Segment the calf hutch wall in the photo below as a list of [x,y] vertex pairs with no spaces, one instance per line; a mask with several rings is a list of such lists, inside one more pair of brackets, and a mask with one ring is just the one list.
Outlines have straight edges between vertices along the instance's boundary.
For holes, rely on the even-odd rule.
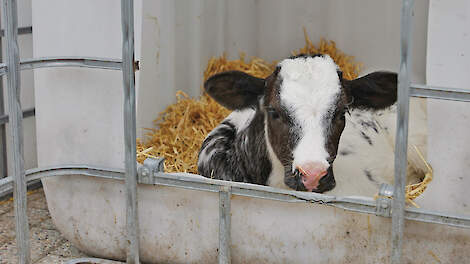
[[[226,52],[233,58],[241,51],[270,60],[282,58],[295,48],[303,46],[302,26],[306,27],[313,41],[321,36],[338,41],[339,47],[365,64],[365,73],[379,68],[398,71],[400,48],[400,3],[396,1],[298,1],[294,2],[258,0],[248,1],[144,1],[136,0],[134,10],[136,60],[140,61],[141,70],[136,77],[138,135],[142,135],[142,128],[151,127],[151,122],[161,110],[174,101],[175,91],[182,90],[193,96],[199,95],[203,69],[208,59]],[[347,211],[329,206],[298,202],[290,203],[233,195],[231,206],[231,254],[233,263],[387,263],[390,255],[390,219]],[[39,168],[63,164],[94,164],[105,167],[124,168],[122,101],[122,78],[120,73],[103,70],[79,69],[49,69],[35,71],[37,136]],[[219,195],[215,193],[156,185],[138,185],[141,261],[155,263],[215,263],[218,255]],[[75,175],[42,179],[51,216],[60,231],[80,249],[92,255],[108,258],[125,259],[126,231],[124,184],[120,180]],[[66,2],[51,0],[46,4],[33,1],[34,57],[71,55],[121,58],[120,4],[114,0],[98,1],[87,0]],[[430,263],[434,261],[461,263],[470,258],[467,248],[470,241],[470,230],[440,225],[407,221],[405,229],[404,262]],[[414,14],[414,32],[412,82],[425,83],[425,72],[433,74],[426,60],[426,44],[429,51],[438,51],[425,39],[443,31],[428,23],[428,1],[417,1]],[[464,195],[465,191],[447,185],[441,200],[470,199]],[[453,212],[470,213],[463,203],[449,203]],[[436,208],[424,194],[417,203],[445,212],[445,208]],[[449,15],[431,10],[429,18],[446,19]],[[436,159],[432,164],[437,170],[444,171],[447,165]],[[455,2],[452,10],[462,10],[463,1]],[[456,32],[465,31],[464,22],[460,28],[452,24]],[[460,163],[462,169],[469,168]],[[438,58],[440,54],[431,53]],[[436,126],[428,128],[438,130]]]

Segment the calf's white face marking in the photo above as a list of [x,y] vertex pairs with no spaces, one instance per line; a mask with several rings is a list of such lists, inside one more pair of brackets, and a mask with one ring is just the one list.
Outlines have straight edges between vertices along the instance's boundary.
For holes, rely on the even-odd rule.
[[314,161],[323,163],[325,166],[329,166],[328,160],[329,154],[326,148],[326,144],[325,140],[328,132],[328,122],[324,122],[332,116],[332,111],[341,94],[341,86],[337,66],[328,55],[314,57],[287,59],[278,64],[281,68],[279,74],[282,80],[280,91],[280,99],[281,103],[287,110],[297,125],[290,129],[298,129],[297,133],[300,137],[298,143],[293,151],[293,159],[292,170],[294,171],[296,167],[306,162]]

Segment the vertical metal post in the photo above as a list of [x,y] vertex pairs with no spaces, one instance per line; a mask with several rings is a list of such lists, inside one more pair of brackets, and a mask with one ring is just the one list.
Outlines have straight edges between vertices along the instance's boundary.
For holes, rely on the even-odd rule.
[[391,262],[393,264],[401,263],[404,225],[405,193],[405,188],[407,169],[408,121],[409,123],[409,101],[410,79],[411,57],[411,44],[412,16],[414,0],[403,0],[401,15],[401,54],[400,69],[398,77],[397,122],[395,149],[395,177],[394,194],[392,206],[392,239]]
[[218,264],[227,264],[231,263],[231,210],[231,186],[222,186],[219,193],[219,247]]
[[17,40],[17,5],[16,0],[3,0],[3,6],[4,14],[6,25],[5,29],[7,46],[7,54],[6,63],[8,71],[7,75],[9,114],[9,127],[12,140],[12,173],[14,176],[14,204],[16,224],[16,233],[18,257],[19,264],[30,264],[29,228],[26,210],[26,184],[24,167],[22,119],[23,119],[20,98],[19,50]]
[[127,263],[137,264],[140,263],[139,258],[139,240],[137,186],[136,149],[136,118],[135,95],[134,57],[134,21],[133,0],[121,0],[122,38],[123,36],[122,51],[122,64],[124,91],[124,131],[125,159],[126,177],[125,181],[126,187],[126,214],[127,236],[128,247],[127,254]]
[[[7,156],[7,152],[6,129],[6,125],[1,123],[0,128],[0,174],[1,172],[0,178],[9,176],[8,175]],[[0,116],[5,115],[4,96],[3,81],[4,80],[0,79]],[[2,38],[0,38],[0,62],[3,61],[3,49]],[[1,27],[1,21],[0,23],[0,29]]]

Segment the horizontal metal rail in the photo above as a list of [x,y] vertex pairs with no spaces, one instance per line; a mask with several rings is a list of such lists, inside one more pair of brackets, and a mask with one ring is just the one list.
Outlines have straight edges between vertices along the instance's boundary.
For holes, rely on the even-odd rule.
[[68,264],[83,264],[87,263],[100,264],[119,264],[124,263],[126,262],[122,262],[104,259],[96,258],[78,258],[76,259],[72,259],[65,263]]
[[[0,186],[0,200],[5,199],[5,198],[11,196],[13,193],[13,189],[8,186]],[[27,190],[31,190],[39,188],[42,186],[40,180],[35,180],[33,181],[27,182]],[[7,177],[2,177],[1,179],[3,179]]]
[[457,88],[437,87],[420,84],[410,84],[410,96],[417,97],[429,98],[438,99],[470,102],[470,90],[459,89]]
[[[252,184],[226,181],[205,178],[201,176],[184,173],[154,173],[150,180],[151,184],[195,190],[214,192],[220,192],[221,187],[226,186],[231,189],[231,193],[235,195],[265,199],[285,202],[298,203],[314,203],[327,205],[350,211],[376,215],[376,201],[368,197],[344,197],[314,193],[287,190]],[[31,169],[26,171],[26,181],[31,181],[47,177],[73,175],[80,175],[119,180],[124,180],[125,174],[124,169],[114,169],[97,167],[86,165],[63,165],[51,167]],[[422,222],[448,225],[457,227],[470,228],[470,217],[461,215],[444,214],[440,212],[429,211],[419,208],[405,208],[405,219]],[[13,178],[10,176],[0,180],[0,192],[12,188],[12,182]]]
[[[32,32],[32,26],[28,26],[30,27],[19,27],[18,30],[18,35],[20,35],[31,34]],[[4,37],[4,30],[0,30],[0,37]]]
[[457,227],[466,228],[470,228],[470,218],[465,216],[461,216],[448,214],[441,212],[431,211],[425,210],[418,208],[405,208],[405,219],[417,221],[421,222],[432,223],[442,224]]
[[117,70],[121,70],[122,65],[121,60],[117,59],[102,58],[84,57],[45,57],[39,58],[25,60],[20,62],[20,66],[21,70],[25,70],[38,68],[61,67],[80,67],[95,68]]
[[[114,179],[118,179],[122,180],[124,177],[124,170],[118,170],[107,168],[100,168],[91,166],[83,165],[65,165],[58,167],[50,167],[38,169],[38,168],[26,170],[26,181],[28,182],[48,177],[56,176],[75,175],[79,175],[92,176],[101,178]],[[0,179],[0,193],[5,193],[12,189],[13,179],[12,175],[4,178]]]
[[[20,62],[20,69],[25,70],[38,68],[55,67],[81,67],[96,68],[116,70],[121,70],[121,60],[116,59],[85,57],[46,57],[42,58],[30,59]],[[419,84],[410,84],[410,96],[438,99],[470,102],[470,90],[456,88],[438,87]],[[5,64],[1,63],[0,66],[0,76],[6,74],[7,68]]]
[[[35,107],[23,110],[23,118],[25,118],[30,117],[35,115]],[[9,115],[1,115],[0,118],[0,125],[2,125],[9,122]]]
[[[80,67],[93,68],[115,70],[122,70],[122,61],[119,59],[105,58],[83,57],[44,57],[42,58],[28,59],[20,62],[20,70],[27,70],[39,68],[62,67]],[[8,70],[5,64],[1,63],[0,66],[0,76],[5,75]],[[135,69],[138,69],[138,62],[136,62]]]

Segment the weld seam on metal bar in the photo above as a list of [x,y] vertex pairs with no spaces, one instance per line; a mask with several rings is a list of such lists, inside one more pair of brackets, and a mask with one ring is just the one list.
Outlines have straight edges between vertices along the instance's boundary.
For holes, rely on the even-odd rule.
[[458,89],[459,88],[437,87],[419,84],[411,84],[410,91],[410,96],[416,97],[420,97],[438,99],[446,100],[459,101],[470,102],[470,90]]
[[218,264],[231,264],[231,186],[220,186],[219,197],[219,239]]
[[398,75],[397,106],[397,121],[395,143],[395,181],[392,204],[392,224],[391,247],[391,264],[397,264],[401,263],[402,253],[405,212],[405,188],[407,169],[408,122],[409,122],[410,79],[411,55],[411,39],[413,8],[414,0],[403,0],[401,14],[401,47],[400,70]]
[[139,225],[138,216],[137,185],[136,145],[136,112],[135,101],[134,48],[134,4],[133,0],[121,0],[122,43],[122,67],[124,94],[124,131],[125,161],[126,175],[125,179],[126,189],[126,215],[127,237],[128,244],[127,251],[127,263],[134,264],[139,264]]
[[[35,115],[35,107],[23,110],[23,118],[25,118],[30,117]],[[9,122],[9,115],[0,115],[0,125],[1,125],[5,124]]]
[[2,63],[0,65],[0,76],[2,76],[6,74],[7,72],[7,68],[6,64]]
[[12,141],[12,154],[11,165],[13,178],[14,205],[16,224],[16,236],[18,252],[18,263],[23,264],[29,264],[31,261],[30,255],[29,228],[27,214],[27,205],[26,194],[27,188],[24,168],[22,118],[22,110],[20,100],[20,88],[19,51],[17,39],[18,28],[17,27],[17,4],[16,0],[3,0],[4,17],[6,24],[5,31],[6,29],[7,57],[6,63],[8,70],[7,76],[8,92],[8,101],[10,117],[10,124],[9,128]]
[[[19,35],[32,34],[32,26],[28,26],[30,27],[19,27],[18,30],[17,34]],[[4,37],[5,36],[4,34],[4,30],[0,30],[0,37]]]

